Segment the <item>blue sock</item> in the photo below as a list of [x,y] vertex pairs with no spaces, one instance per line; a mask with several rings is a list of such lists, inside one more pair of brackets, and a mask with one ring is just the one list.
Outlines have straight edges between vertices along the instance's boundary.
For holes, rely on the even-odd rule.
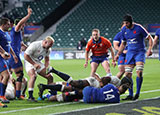
[[4,96],[5,94],[5,92],[7,85],[5,85],[2,83],[0,83],[0,90],[1,88],[0,96]]
[[136,80],[137,86],[137,90],[136,94],[138,94],[139,96],[141,87],[143,81],[143,77],[139,77],[137,76]]
[[131,77],[132,83],[131,88],[129,88],[129,95],[133,97],[133,81]]
[[21,93],[21,90],[16,90],[16,97],[19,98]]
[[2,87],[2,83],[0,83],[0,95],[1,97],[1,93],[2,89],[1,91]]

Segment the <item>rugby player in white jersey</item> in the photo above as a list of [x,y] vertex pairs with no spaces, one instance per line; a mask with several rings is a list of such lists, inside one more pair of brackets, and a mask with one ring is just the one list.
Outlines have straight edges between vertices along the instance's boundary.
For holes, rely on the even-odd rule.
[[[46,74],[46,68],[48,68],[49,64],[49,55],[51,50],[51,46],[52,47],[54,43],[54,39],[50,36],[47,36],[44,40],[38,41],[33,42],[29,45],[24,54],[24,59],[25,59],[24,63],[27,74],[30,76],[28,87],[29,96],[28,101],[32,101],[36,102],[35,98],[33,97],[33,93],[35,81],[36,79],[37,73],[41,76],[47,79],[47,84],[53,83],[53,78],[51,74]],[[41,62],[42,59],[44,59],[44,63]]]

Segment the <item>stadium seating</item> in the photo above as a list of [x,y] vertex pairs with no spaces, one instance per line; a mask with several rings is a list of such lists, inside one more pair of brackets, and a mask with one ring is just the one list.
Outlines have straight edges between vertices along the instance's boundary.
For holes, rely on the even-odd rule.
[[30,19],[29,18],[29,22],[36,23],[40,23],[41,21],[42,20],[55,9],[65,1],[66,0],[36,0],[38,1],[28,2],[23,2],[23,7],[18,7],[12,10],[8,13],[9,17],[12,17],[10,18],[14,19],[18,17],[24,17],[27,13],[26,7],[27,8],[29,5],[32,8],[33,12],[33,13]]
[[76,47],[77,42],[83,38],[87,38],[87,41],[90,37],[92,29],[96,28],[100,29],[101,33],[101,35],[108,38],[112,42],[114,37],[116,33],[120,31],[121,24],[123,16],[128,13],[132,15],[134,18],[135,22],[142,24],[144,26],[150,23],[160,23],[160,16],[158,13],[160,10],[160,2],[157,0],[146,0],[148,1],[140,0],[136,1],[132,0],[86,0],[86,1],[61,23],[58,26],[55,33],[51,34],[55,39],[56,43],[53,47]]

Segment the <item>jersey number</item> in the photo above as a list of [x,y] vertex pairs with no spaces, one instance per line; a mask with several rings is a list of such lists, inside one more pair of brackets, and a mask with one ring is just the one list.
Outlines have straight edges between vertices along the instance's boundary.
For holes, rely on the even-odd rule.
[[114,98],[116,97],[112,94],[109,94],[113,92],[113,89],[111,89],[102,93],[105,95],[105,100],[109,100]]

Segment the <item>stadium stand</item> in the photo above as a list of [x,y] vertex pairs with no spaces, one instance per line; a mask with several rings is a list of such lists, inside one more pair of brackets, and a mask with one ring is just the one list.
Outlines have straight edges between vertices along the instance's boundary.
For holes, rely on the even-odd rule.
[[29,5],[31,7],[34,12],[33,13],[31,18],[30,18],[28,22],[31,22],[36,24],[40,24],[42,20],[52,12],[66,0],[39,0],[35,1],[23,2],[23,7],[17,7],[11,10],[8,14],[8,16],[14,20],[15,18],[20,17],[24,17],[27,13],[26,9]]
[[127,13],[128,13],[134,16],[135,22],[141,23],[145,28],[147,24],[154,23],[160,23],[160,16],[156,13],[160,11],[160,6],[159,8],[160,3],[158,0],[154,0],[154,2],[152,2],[152,0],[143,1],[145,0],[139,0],[135,2],[134,0],[87,0],[69,16],[62,22],[57,26],[56,32],[51,35],[55,38],[56,44],[54,47],[65,47],[63,48],[72,47],[76,47],[78,41],[82,39],[83,38],[87,38],[87,40],[90,38],[91,32],[93,28],[99,28],[101,32],[101,35],[108,38],[112,42],[113,38],[120,29],[122,20],[122,17]]

